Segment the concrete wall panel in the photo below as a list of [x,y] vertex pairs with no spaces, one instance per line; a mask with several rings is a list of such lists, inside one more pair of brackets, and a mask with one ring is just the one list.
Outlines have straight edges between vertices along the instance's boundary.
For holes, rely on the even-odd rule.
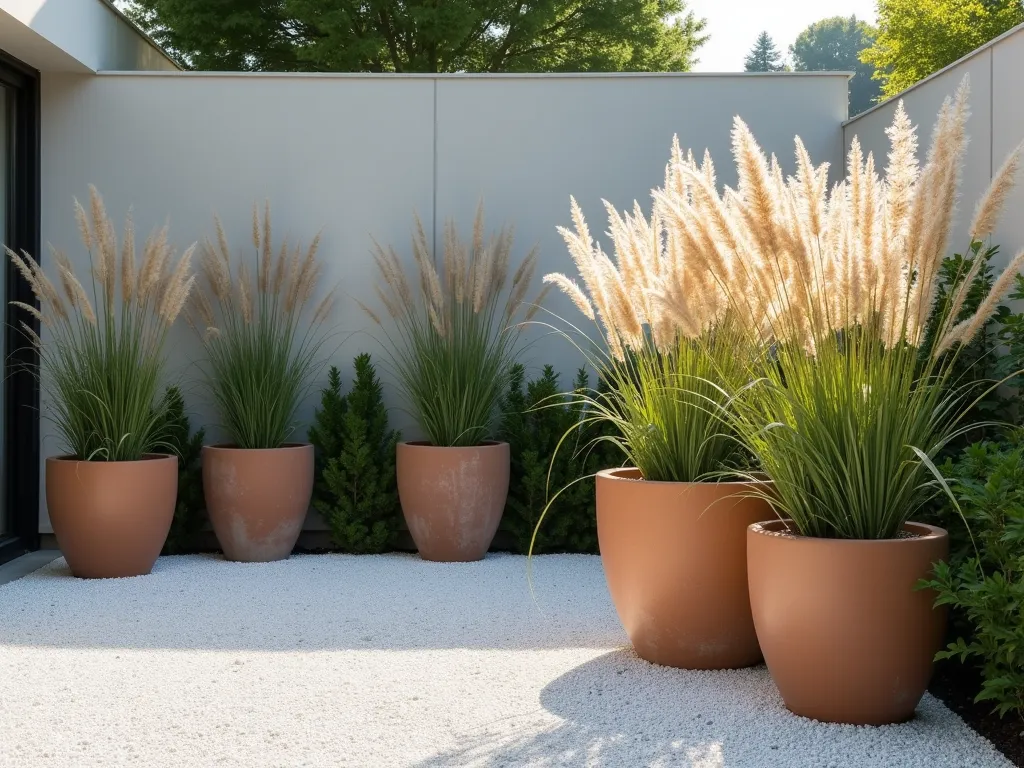
[[[310,238],[322,227],[326,283],[338,282],[343,293],[330,324],[337,330],[327,347],[348,383],[353,355],[368,350],[384,362],[371,324],[352,299],[375,303],[371,237],[394,245],[407,261],[414,212],[419,212],[432,238],[435,223],[453,215],[467,232],[478,199],[485,199],[489,225],[515,223],[520,257],[534,243],[540,247],[540,273],[571,270],[572,264],[554,227],[568,222],[569,194],[577,195],[598,233],[605,229],[601,197],[626,207],[636,198],[648,207],[650,189],[661,182],[673,132],[696,150],[712,149],[724,183],[735,182],[729,156],[729,132],[733,114],[743,114],[764,145],[792,169],[792,136],[801,134],[817,160],[840,165],[847,95],[845,76],[603,76],[449,77],[175,74],[43,75],[42,91],[42,238],[69,251],[81,271],[86,269],[72,214],[72,200],[96,183],[117,220],[131,205],[141,234],[170,217],[172,240],[181,248],[212,231],[212,214],[219,211],[231,242],[241,249],[249,240],[251,206],[255,200],[271,199],[275,237]],[[211,439],[217,439],[216,417],[197,383],[199,345],[182,323],[172,337],[170,364],[173,380],[183,382],[195,425],[210,425]],[[554,362],[568,382],[580,361],[567,343],[532,328],[524,357],[534,373],[543,363]],[[415,436],[392,386],[387,392],[396,424]],[[43,456],[60,449],[48,424],[43,421]],[[551,309],[577,323],[572,307],[555,299]],[[314,397],[300,413],[304,423],[313,415]]]

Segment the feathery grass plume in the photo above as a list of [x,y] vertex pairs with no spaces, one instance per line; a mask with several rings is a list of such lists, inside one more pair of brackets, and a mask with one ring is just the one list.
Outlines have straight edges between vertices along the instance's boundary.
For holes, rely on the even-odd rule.
[[333,308],[334,290],[327,292],[315,306],[310,306],[322,272],[318,254],[321,236],[318,232],[304,252],[298,245],[290,247],[285,240],[276,252],[273,246],[269,203],[265,203],[261,219],[258,206],[254,207],[251,234],[252,258],[238,258],[234,285],[230,279],[233,261],[226,233],[218,216],[214,218],[216,249],[206,238],[203,249],[202,272],[209,290],[197,289],[193,305],[203,325],[196,329],[207,354],[201,370],[224,429],[236,447],[251,449],[281,448],[295,432],[297,410],[315,383],[315,378],[323,363],[319,354],[325,339],[324,327]]
[[205,327],[213,327],[216,321],[214,316],[213,309],[208,296],[206,292],[201,289],[196,289],[194,293],[194,304],[200,320],[205,324]]
[[11,248],[4,246],[5,252],[12,261],[18,271],[29,285],[34,295],[42,304],[50,306],[55,314],[59,316],[66,316],[62,300],[50,281],[34,259],[24,251],[20,254],[14,252]]
[[273,281],[270,289],[273,294],[280,294],[284,289],[284,284],[287,271],[289,248],[287,237],[282,239],[273,268]]
[[[965,297],[962,290],[952,291],[935,307],[941,262],[948,249],[967,138],[967,82],[941,108],[924,166],[918,167],[916,131],[900,104],[888,134],[892,146],[884,175],[877,174],[873,157],[852,144],[848,178],[827,189],[824,172],[815,171],[800,141],[796,146],[797,175],[785,179],[739,119],[732,137],[740,187],[720,192],[706,184],[691,157],[672,147],[672,162],[680,166],[665,177],[687,174],[689,185],[668,184],[654,196],[665,215],[662,279],[647,287],[659,312],[673,316],[679,333],[694,334],[700,326],[701,303],[693,298],[697,264],[713,274],[726,299],[725,317],[740,319],[754,351],[743,355],[745,370],[729,393],[728,423],[775,485],[770,501],[803,535],[850,538],[888,538],[897,535],[906,521],[942,487],[933,459],[945,444],[971,426],[963,423],[971,395],[950,378],[960,348],[989,319],[1024,264],[1024,253],[1018,254],[981,301],[975,314],[954,326]],[[1017,163],[1010,157],[977,208],[972,229],[992,231]],[[922,348],[927,317],[938,313],[936,343]],[[978,259],[963,263],[967,279],[977,274]],[[632,338],[628,328],[617,337]]]
[[[136,272],[135,233],[131,212],[127,216],[121,245],[98,190],[91,186],[89,212],[76,200],[73,205],[78,231],[89,258],[91,297],[64,252],[50,246],[63,297],[36,261],[29,256],[4,249],[37,297],[39,307],[17,302],[13,304],[47,330],[42,339],[30,323],[19,323],[27,341],[38,350],[39,365],[29,371],[41,377],[45,410],[56,426],[65,454],[86,461],[135,461],[150,453],[168,449],[159,394],[166,338],[192,288],[191,247],[173,271],[166,269],[171,256],[166,227],[151,234],[146,244],[142,269]],[[121,282],[120,296],[114,293],[119,274]]]
[[[413,261],[419,278],[419,295],[414,297],[397,253],[373,241],[373,255],[379,274],[378,295],[395,324],[384,327],[384,339],[390,364],[420,428],[435,446],[474,446],[492,437],[497,408],[518,351],[522,322],[515,320],[525,305],[528,317],[535,313],[543,295],[529,305],[524,300],[531,283],[536,256],[535,249],[519,265],[506,291],[513,243],[512,228],[505,227],[489,237],[485,236],[483,209],[478,207],[468,245],[459,238],[454,222],[448,221],[444,228],[442,262],[445,280],[441,280],[436,271],[437,257],[431,250],[418,215],[415,220],[412,242]],[[380,326],[378,315],[366,306],[362,308]]]
[[[1018,275],[1024,267],[1024,250],[1020,250],[996,280],[974,314],[963,322],[962,327],[949,343],[944,345],[940,342],[943,349],[936,352],[938,354],[954,342],[962,345],[969,344],[983,326],[994,314],[999,304],[1008,294]],[[972,280],[977,271],[973,270],[968,274]],[[980,261],[979,257],[975,256],[975,261]]]
[[75,299],[75,294],[71,282],[67,279],[66,274],[73,274],[73,269],[69,260],[66,254],[63,250],[55,248],[52,244],[47,244],[52,258],[57,267],[58,274],[61,282],[61,286],[65,296],[72,305]]
[[170,256],[170,250],[168,243],[169,225],[165,224],[161,229],[152,231],[147,238],[143,247],[142,263],[137,276],[136,294],[139,301],[146,301],[151,297],[155,297],[159,291],[165,269]]
[[547,274],[543,279],[543,283],[553,284],[560,288],[570,299],[580,312],[588,319],[592,321],[595,320],[594,309],[586,295],[575,281],[559,273]]
[[217,300],[222,302],[229,301],[232,294],[231,285],[231,276],[229,270],[229,263],[213,245],[208,238],[204,238],[201,247],[201,264],[203,272],[208,278],[213,295]]
[[194,286],[195,277],[191,272],[191,262],[195,247],[189,247],[180,259],[178,265],[167,282],[162,294],[158,312],[168,325],[172,324],[182,311]]
[[[742,450],[723,416],[729,398],[726,385],[737,387],[746,371],[742,341],[746,333],[737,313],[725,312],[724,293],[709,269],[710,262],[733,278],[733,260],[742,258],[738,229],[730,220],[714,186],[713,164],[707,155],[698,167],[691,152],[684,158],[675,141],[662,189],[652,191],[653,207],[649,218],[636,202],[631,213],[620,213],[605,201],[614,261],[592,239],[585,219],[575,199],[570,202],[574,230],[559,227],[584,285],[561,273],[546,274],[544,281],[565,293],[587,318],[595,322],[608,347],[578,341],[566,332],[610,386],[607,392],[587,391],[569,395],[596,420],[611,427],[604,439],[617,445],[645,479],[659,481],[699,481],[739,468]],[[778,171],[752,163],[743,183],[746,188],[768,196],[765,179]],[[762,222],[761,242],[773,242],[775,225],[764,222],[765,212],[780,201],[764,199],[760,212],[749,210],[746,220]],[[720,214],[712,220],[690,215],[695,200],[702,200]],[[738,146],[749,152],[749,144],[739,124],[735,135]]]
[[247,265],[244,261],[239,268],[237,278],[239,304],[242,320],[245,324],[251,324],[253,316],[253,301],[249,291],[251,291],[249,270]]
[[982,240],[991,234],[1001,214],[1007,197],[1016,184],[1016,176],[1019,165],[1020,154],[1024,146],[1023,141],[1008,155],[994,177],[988,190],[978,203],[969,231],[974,240]]
[[63,275],[68,281],[72,292],[74,296],[71,306],[82,314],[83,319],[90,325],[97,325],[97,317],[84,287],[72,271],[69,269],[62,269]]

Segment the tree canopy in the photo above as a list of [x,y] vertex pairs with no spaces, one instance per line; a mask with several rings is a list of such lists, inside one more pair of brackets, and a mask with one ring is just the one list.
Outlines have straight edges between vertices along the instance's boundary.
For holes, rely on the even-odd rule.
[[851,115],[864,111],[876,101],[881,91],[879,80],[873,79],[875,67],[860,60],[861,52],[874,43],[876,31],[872,26],[854,16],[848,17],[837,16],[821,20],[810,25],[800,33],[795,42],[790,48],[794,69],[798,71],[854,71],[855,75],[850,82],[849,106]]
[[186,68],[206,70],[421,72],[686,71],[696,63],[696,50],[706,41],[705,22],[687,9],[685,0],[538,0],[529,3],[516,0],[133,0],[124,11]]
[[767,31],[762,31],[751,50],[745,58],[745,70],[749,72],[771,72],[782,71],[786,69],[781,53],[776,46],[773,40]]
[[874,44],[863,52],[861,60],[876,67],[876,77],[883,82],[882,90],[883,96],[892,96],[972,51],[1012,27],[1024,21],[1024,2],[1020,0],[878,0],[878,34]]

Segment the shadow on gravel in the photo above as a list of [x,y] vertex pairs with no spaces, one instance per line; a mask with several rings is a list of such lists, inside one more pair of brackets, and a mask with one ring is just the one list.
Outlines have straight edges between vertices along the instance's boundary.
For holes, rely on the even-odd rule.
[[788,713],[764,666],[732,671],[688,671],[656,666],[640,659],[628,648],[607,653],[573,669],[549,683],[540,693],[539,704],[546,712],[561,719],[560,724],[539,726],[540,712],[523,713],[512,726],[505,720],[500,734],[489,734],[486,727],[460,736],[461,747],[418,763],[418,768],[439,768],[456,765],[489,766],[685,766],[696,768],[855,768],[889,768],[896,765],[918,768],[958,768],[1005,765],[996,753],[983,747],[979,739],[964,740],[965,726],[934,698],[926,697],[913,721],[896,726],[873,728],[823,724]]

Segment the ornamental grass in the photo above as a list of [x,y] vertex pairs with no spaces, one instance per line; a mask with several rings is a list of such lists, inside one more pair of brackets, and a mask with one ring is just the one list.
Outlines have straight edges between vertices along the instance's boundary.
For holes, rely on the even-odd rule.
[[66,254],[50,246],[56,278],[52,280],[29,253],[4,249],[38,300],[38,306],[12,302],[41,325],[41,337],[28,322],[20,321],[20,328],[38,353],[40,379],[47,397],[47,413],[54,423],[68,457],[92,461],[134,461],[160,450],[168,450],[160,392],[166,336],[187,301],[194,282],[190,264],[195,246],[188,248],[174,266],[167,225],[153,232],[145,241],[141,261],[137,262],[134,224],[129,210],[120,244],[98,190],[90,186],[88,212],[76,199],[74,206],[80,237],[89,255],[89,273],[80,279]]
[[322,330],[335,302],[335,291],[328,291],[314,306],[313,299],[321,279],[322,264],[317,258],[320,241],[319,233],[306,247],[283,240],[276,250],[273,245],[269,202],[261,214],[258,206],[253,207],[251,239],[252,257],[234,260],[220,219],[215,217],[216,243],[204,238],[201,250],[202,271],[208,285],[196,290],[189,318],[202,340],[207,357],[202,370],[220,418],[233,446],[245,449],[269,449],[284,446],[295,431],[297,410],[309,392],[322,362],[318,355],[326,336]]
[[[674,151],[673,175],[682,181],[655,192],[656,202],[683,243],[675,258],[714,279],[759,358],[725,410],[735,431],[774,484],[769,501],[802,535],[857,539],[893,538],[935,493],[949,491],[933,462],[944,446],[970,426],[963,418],[982,391],[952,376],[958,355],[995,311],[1024,262],[1024,250],[1012,258],[974,313],[957,323],[975,275],[984,264],[976,249],[965,249],[962,280],[937,304],[941,263],[948,250],[967,138],[967,80],[941,108],[924,165],[918,164],[916,132],[900,103],[888,133],[891,144],[887,166],[880,175],[870,152],[866,157],[855,138],[848,155],[848,177],[829,188],[827,164],[814,166],[800,139],[796,140],[796,175],[785,177],[775,157],[767,158],[742,120],[736,119],[731,137],[739,184],[720,193],[704,165]],[[682,329],[705,300],[671,263],[645,283],[650,299]],[[1020,148],[1008,158],[979,202],[968,230],[971,244],[990,236],[1014,179]]]
[[536,263],[536,249],[531,250],[510,276],[514,232],[507,225],[485,240],[482,204],[477,211],[469,244],[460,239],[454,221],[448,220],[443,231],[443,264],[438,265],[418,216],[415,220],[412,248],[418,278],[414,289],[394,248],[374,244],[374,256],[381,280],[376,292],[393,323],[385,327],[378,313],[361,303],[368,316],[384,330],[390,363],[415,420],[434,446],[477,446],[492,436],[499,404],[518,352],[522,323],[531,320],[544,298],[544,290],[531,304],[526,302]]
[[[604,348],[583,332],[584,342],[578,346],[609,386],[607,391],[574,394],[593,422],[603,422],[612,429],[598,439],[614,443],[648,481],[694,482],[735,477],[747,464],[747,454],[725,414],[732,392],[745,380],[753,360],[727,296],[708,269],[685,255],[691,243],[658,193],[649,219],[636,203],[632,212],[621,213],[605,200],[614,260],[594,240],[578,203],[570,201],[574,229],[560,228],[583,284],[559,272],[546,275],[544,281],[560,288],[588,320],[594,321],[604,341]],[[666,171],[665,189],[682,189],[686,177],[682,175],[683,161],[677,143]],[[714,169],[709,159],[701,169],[709,185],[714,186]],[[654,287],[665,287],[665,296],[655,292]]]

